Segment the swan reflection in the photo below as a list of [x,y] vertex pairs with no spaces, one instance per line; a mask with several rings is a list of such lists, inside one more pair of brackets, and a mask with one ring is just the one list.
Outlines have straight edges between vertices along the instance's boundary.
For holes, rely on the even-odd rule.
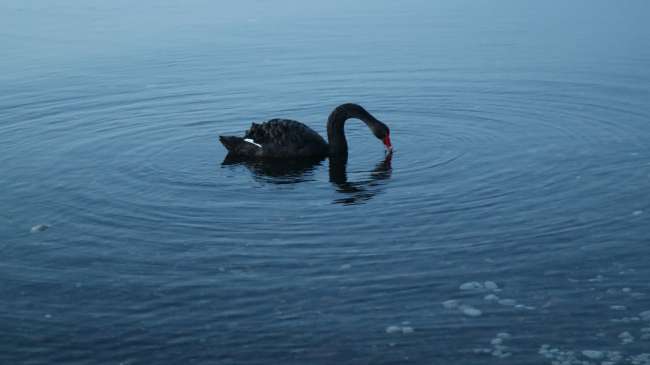
[[[334,199],[334,203],[347,205],[360,204],[371,199],[383,189],[383,181],[390,179],[392,172],[391,162],[392,154],[388,153],[383,160],[376,165],[367,178],[359,181],[348,181],[347,170],[347,158],[329,158],[329,181],[335,186],[337,191],[342,194],[341,198]],[[293,184],[307,181],[317,167],[322,165],[323,160],[259,160],[242,158],[228,154],[222,163],[222,166],[243,166],[250,170],[256,180],[274,184]]]
[[359,181],[348,181],[346,168],[347,162],[344,160],[330,159],[329,172],[329,176],[330,182],[337,186],[337,191],[345,195],[345,196],[334,201],[336,203],[347,205],[362,203],[372,198],[381,191],[383,185],[381,180],[387,180],[391,177],[392,171],[391,162],[392,158],[392,154],[388,153],[382,161],[376,165],[374,169],[370,172],[370,176],[366,179]]

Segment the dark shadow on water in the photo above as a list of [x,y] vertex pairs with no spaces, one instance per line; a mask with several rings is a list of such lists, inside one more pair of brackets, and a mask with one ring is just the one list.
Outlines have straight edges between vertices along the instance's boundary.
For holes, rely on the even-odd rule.
[[[371,199],[381,191],[381,181],[390,179],[392,173],[391,162],[393,154],[387,154],[383,160],[370,172],[369,178],[361,181],[348,181],[346,168],[347,164],[347,158],[338,159],[332,158],[329,162],[329,180],[344,197],[334,200],[334,203],[346,205],[361,204]],[[294,184],[307,181],[317,167],[322,165],[322,159],[312,160],[252,160],[229,155],[222,161],[222,166],[244,166],[250,170],[256,180],[274,184]]]

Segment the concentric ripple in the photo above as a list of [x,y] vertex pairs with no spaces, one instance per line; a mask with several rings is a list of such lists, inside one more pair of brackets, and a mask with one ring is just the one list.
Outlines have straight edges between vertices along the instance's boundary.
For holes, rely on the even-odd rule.
[[[589,6],[532,2],[476,4],[445,2],[302,3],[281,1],[269,2],[165,4],[91,2],[51,5],[17,1],[0,12],[3,48],[0,103],[0,219],[0,277],[0,363],[65,364],[431,364],[648,363],[649,258],[650,108],[648,97],[648,37],[647,6],[631,1],[621,8],[596,1]],[[252,123],[280,117],[300,120],[325,136],[327,116],[335,105],[357,101],[390,127],[395,152],[388,156],[363,123],[352,120],[345,126],[351,153],[346,165],[332,161],[264,163],[229,159],[217,136],[242,134]]]

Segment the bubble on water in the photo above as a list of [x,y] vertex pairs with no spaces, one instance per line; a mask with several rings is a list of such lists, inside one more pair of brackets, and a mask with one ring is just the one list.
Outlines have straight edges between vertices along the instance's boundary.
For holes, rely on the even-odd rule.
[[344,264],[339,267],[340,270],[347,270],[351,268],[353,266],[350,264]]
[[639,317],[645,321],[650,321],[650,310],[646,311],[644,311],[640,313],[639,312]]
[[643,211],[641,210],[637,210],[633,212],[632,215],[637,216],[641,215],[642,213],[643,215]]
[[621,311],[627,310],[627,307],[622,305],[614,305],[610,306],[610,309],[614,310]]

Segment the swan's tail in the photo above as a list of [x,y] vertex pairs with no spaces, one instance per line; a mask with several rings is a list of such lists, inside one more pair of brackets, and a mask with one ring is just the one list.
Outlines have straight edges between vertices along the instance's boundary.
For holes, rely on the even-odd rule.
[[254,156],[258,154],[261,150],[260,145],[246,141],[244,138],[233,136],[219,136],[220,141],[228,151],[232,154],[242,156]]

